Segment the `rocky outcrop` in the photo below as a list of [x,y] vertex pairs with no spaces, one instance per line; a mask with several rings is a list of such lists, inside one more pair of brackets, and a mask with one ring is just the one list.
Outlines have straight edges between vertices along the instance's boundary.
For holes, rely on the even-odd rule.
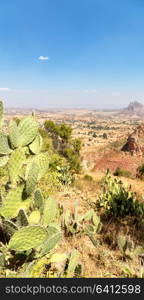
[[142,124],[138,126],[128,138],[126,143],[122,148],[121,150],[126,152],[130,152],[132,154],[136,153],[137,154],[144,154],[144,124]]

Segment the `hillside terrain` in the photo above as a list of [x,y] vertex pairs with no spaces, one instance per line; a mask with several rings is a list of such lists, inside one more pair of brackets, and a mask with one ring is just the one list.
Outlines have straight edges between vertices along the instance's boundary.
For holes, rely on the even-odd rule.
[[[144,277],[143,257],[144,253],[144,202],[143,198],[144,192],[143,178],[144,172],[144,155],[143,151],[144,143],[144,131],[143,118],[137,117],[134,110],[134,114],[103,111],[104,112],[82,110],[52,111],[36,111],[36,115],[29,112],[7,110],[3,121],[3,106],[1,102],[0,113],[1,134],[0,139],[0,185],[1,189],[0,226],[0,277],[7,277],[97,277]],[[39,235],[39,242],[35,233],[35,227]],[[139,107],[138,103],[134,103],[134,107]]]

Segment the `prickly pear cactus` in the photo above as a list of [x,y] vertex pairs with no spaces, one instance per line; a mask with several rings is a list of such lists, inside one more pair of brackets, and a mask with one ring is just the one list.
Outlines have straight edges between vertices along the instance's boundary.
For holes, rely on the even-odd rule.
[[5,267],[5,255],[2,253],[0,253],[0,269]]
[[8,139],[6,135],[4,133],[0,132],[0,154],[4,154],[2,155],[6,154],[10,154],[11,152],[11,150],[8,143]]
[[19,146],[25,146],[30,144],[34,140],[38,133],[38,124],[33,116],[30,116],[23,118],[20,122],[18,126],[19,136]]
[[25,161],[25,156],[24,151],[21,147],[21,149],[17,149],[13,151],[10,157],[8,164],[9,178],[12,183],[17,183],[15,182],[19,179],[19,175],[21,174],[22,167]]
[[39,210],[36,210],[32,211],[32,212],[29,217],[28,220],[28,221],[30,225],[39,224],[41,216]]
[[79,216],[78,219],[79,222],[84,221],[82,220],[89,221],[93,218],[92,217],[94,212],[92,208],[91,210],[90,210],[83,215],[84,216]]
[[46,153],[41,153],[36,155],[31,159],[30,159],[26,169],[26,173],[25,177],[27,178],[29,171],[29,170],[34,162],[39,166],[38,182],[43,176],[44,176],[48,169],[49,165],[49,161],[48,154]]
[[18,252],[25,251],[30,249],[35,248],[42,244],[46,239],[47,238],[47,234],[46,230],[43,227],[35,225],[33,226],[28,226],[21,228],[16,232],[14,234],[10,240],[9,245],[8,243],[8,248],[14,250]]
[[41,257],[43,258],[35,260],[31,263],[30,263],[28,267],[27,267],[23,277],[26,278],[43,278],[44,276],[44,271],[46,266],[49,262],[47,258],[45,257]]
[[67,270],[67,276],[65,277],[69,278],[73,277],[75,270],[78,264],[79,258],[79,253],[78,251],[74,249],[71,254],[69,260],[69,262]]
[[50,262],[53,263],[58,263],[64,261],[68,258],[68,255],[64,253],[56,253],[52,254],[52,256],[50,258]]
[[127,246],[127,240],[125,236],[120,235],[119,237],[118,235],[117,242],[118,246],[120,250],[123,254],[126,252]]
[[41,135],[39,133],[34,140],[29,146],[29,148],[33,154],[38,154],[40,151],[42,147],[43,142],[42,139]]
[[55,218],[57,211],[57,204],[54,198],[50,197],[52,198],[47,198],[45,201],[44,211],[43,215],[43,219],[42,219],[44,226],[46,226],[55,219]]
[[100,232],[100,231],[102,227],[101,220],[100,222],[100,217],[94,212],[92,217],[93,225],[94,223],[95,232],[98,232],[96,233]]
[[35,190],[34,197],[34,203],[36,208],[39,209],[40,212],[42,213],[44,209],[44,200],[40,189],[36,189],[38,190]]
[[38,164],[34,161],[31,165],[30,169],[29,167],[29,172],[27,177],[26,184],[25,193],[26,191],[27,196],[31,195],[31,194],[34,190],[38,181],[39,169],[39,168]]
[[45,175],[48,170],[49,165],[49,161],[48,154],[46,153],[40,153],[40,154],[36,156],[36,160],[40,168],[39,177],[38,175],[38,180],[39,180]]
[[1,155],[0,158],[0,167],[2,167],[6,165],[9,159],[9,156],[5,155]]
[[23,227],[28,225],[29,223],[28,224],[28,219],[26,213],[24,209],[20,209],[18,215],[17,214],[17,219],[16,223],[18,227]]
[[9,138],[12,150],[13,149],[18,148],[19,146],[19,133],[18,126],[15,120],[11,120],[9,124]]
[[63,223],[65,224],[63,224],[66,229],[69,229],[70,228],[73,221],[72,218],[70,210],[67,210],[63,219]]
[[47,238],[43,244],[41,248],[40,253],[39,252],[38,257],[41,257],[45,255],[55,247],[60,240],[61,238],[61,233],[57,228],[53,226],[49,226],[47,229]]
[[6,234],[6,236],[11,237],[15,232],[16,231],[18,230],[18,226],[17,228],[16,224],[9,220],[3,219],[3,227],[4,231]]
[[0,209],[0,213],[3,217],[11,219],[11,218],[15,218],[17,216],[20,209],[21,208],[28,208],[30,204],[31,200],[32,199],[23,200],[22,198],[23,190],[24,186],[23,185],[19,185],[15,190],[10,190],[5,199]]

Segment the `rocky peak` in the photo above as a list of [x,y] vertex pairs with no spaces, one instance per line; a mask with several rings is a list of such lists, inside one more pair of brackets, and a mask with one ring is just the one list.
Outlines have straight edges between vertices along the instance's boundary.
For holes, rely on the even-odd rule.
[[139,125],[138,125],[134,131],[128,136],[126,144],[122,147],[122,151],[129,152],[133,154],[134,153],[144,153],[144,123],[143,123]]

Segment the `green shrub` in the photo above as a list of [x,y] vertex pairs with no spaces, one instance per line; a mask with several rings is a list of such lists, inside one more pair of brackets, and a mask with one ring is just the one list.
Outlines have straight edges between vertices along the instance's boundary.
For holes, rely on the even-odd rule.
[[74,151],[78,154],[79,154],[82,146],[81,144],[81,140],[77,138],[78,139],[74,139],[72,142],[72,145],[74,149]]
[[58,165],[57,169],[59,173],[58,178],[60,182],[64,185],[69,185],[73,183],[74,181],[74,177],[70,171],[70,167],[66,165],[62,167],[59,167]]
[[93,136],[95,139],[97,136],[97,135],[94,131]]
[[124,185],[122,181],[115,179],[114,179],[109,175],[108,171],[104,179],[103,186],[103,192],[100,197],[99,202],[100,207],[103,207],[106,213],[117,217],[122,217],[128,215],[137,216],[143,218],[144,216],[144,203],[140,203],[136,198],[136,194],[132,191],[131,192],[131,187],[128,187]]
[[94,178],[90,175],[86,174],[84,175],[84,179],[88,181],[92,181],[93,179]]
[[76,173],[80,172],[81,168],[81,164],[79,155],[75,154],[73,149],[71,148],[66,148],[64,152],[64,155],[68,161],[70,166],[70,169],[76,172]]
[[66,141],[68,141],[71,137],[72,132],[72,128],[69,126],[63,123],[59,125],[58,128],[58,135],[63,139]]
[[72,131],[72,128],[64,123],[62,123],[59,125],[58,125],[54,122],[50,120],[46,120],[44,124],[44,128],[50,133],[60,137],[60,138],[66,140],[64,141],[68,141],[70,139]]
[[140,165],[137,169],[137,173],[136,176],[141,179],[143,179],[144,177],[144,164]]
[[108,137],[106,133],[103,133],[103,139],[107,139]]
[[123,169],[119,167],[117,167],[113,174],[115,176],[131,177],[132,176],[130,171]]
[[59,131],[58,125],[54,124],[56,123],[50,120],[46,120],[44,123],[44,128],[49,132],[53,134],[54,134],[58,135]]
[[16,124],[19,125],[20,121],[21,120],[17,117],[14,117],[13,120],[15,120]]
[[41,128],[39,128],[39,132],[42,138],[43,138],[43,142],[41,151],[43,152],[53,150],[53,146],[51,137],[50,137],[45,129]]
[[58,154],[57,153],[53,153],[55,154],[52,154],[49,164],[49,168],[54,171],[58,170],[57,169],[57,167],[63,167],[66,163],[66,159]]

